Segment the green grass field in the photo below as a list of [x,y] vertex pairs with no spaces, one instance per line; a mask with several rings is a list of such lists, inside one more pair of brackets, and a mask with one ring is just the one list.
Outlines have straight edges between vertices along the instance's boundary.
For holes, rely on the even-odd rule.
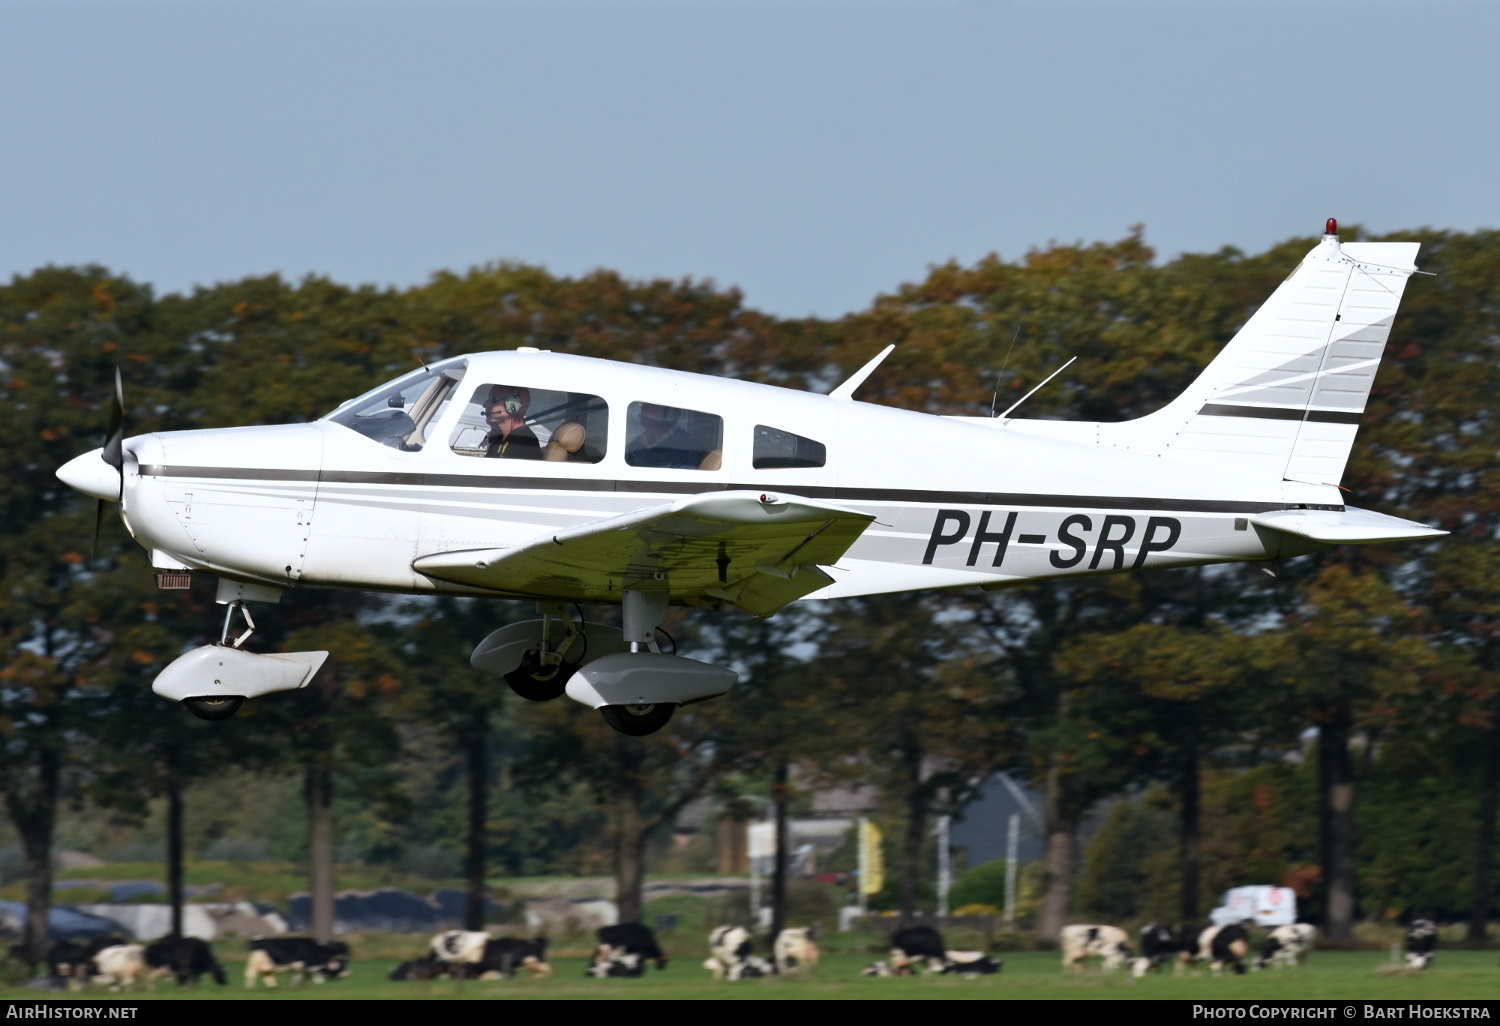
[[[384,977],[397,960],[376,958],[355,962],[350,978],[318,985],[249,992],[241,984],[242,961],[227,963],[231,986],[221,988],[211,984],[181,992],[169,984],[161,984],[148,997],[170,1001],[181,997],[223,1000],[392,999],[727,999],[828,999],[851,998],[930,999],[958,998],[1099,999],[1159,998],[1172,999],[1456,999],[1500,997],[1500,955],[1494,952],[1441,951],[1433,969],[1422,975],[1381,973],[1386,957],[1375,952],[1316,952],[1300,970],[1253,973],[1238,977],[1153,976],[1139,981],[1118,974],[1063,977],[1054,953],[1007,953],[1001,975],[968,980],[949,977],[882,979],[860,977],[857,972],[875,956],[847,954],[825,956],[817,974],[807,979],[786,977],[730,983],[713,981],[697,959],[676,959],[667,970],[633,980],[591,980],[583,977],[584,959],[556,959],[554,976],[548,979],[418,983],[389,981]],[[7,990],[0,997],[11,999],[38,996],[35,992]]]

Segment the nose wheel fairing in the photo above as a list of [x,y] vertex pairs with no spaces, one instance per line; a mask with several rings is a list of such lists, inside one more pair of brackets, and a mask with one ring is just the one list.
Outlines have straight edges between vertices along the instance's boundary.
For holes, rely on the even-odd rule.
[[157,676],[152,686],[153,692],[165,698],[180,702],[192,699],[254,698],[279,691],[294,690],[306,686],[329,655],[327,651],[259,654],[246,652],[223,643],[194,649],[178,657]]
[[[214,721],[230,718],[237,712],[245,700],[267,694],[306,687],[330,653],[324,651],[258,654],[244,651],[239,647],[254,633],[255,625],[241,599],[226,602],[226,610],[220,642],[194,649],[178,657],[155,678],[151,687],[155,694],[180,703],[197,718]],[[244,620],[244,629],[237,635],[233,633],[236,612]]]

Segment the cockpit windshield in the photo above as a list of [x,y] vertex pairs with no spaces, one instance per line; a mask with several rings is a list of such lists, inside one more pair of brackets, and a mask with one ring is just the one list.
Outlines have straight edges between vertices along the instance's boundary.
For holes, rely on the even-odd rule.
[[415,370],[342,405],[324,418],[347,427],[380,444],[411,452],[420,451],[427,441],[426,434],[428,427],[437,421],[451,398],[467,367],[467,361],[460,356]]

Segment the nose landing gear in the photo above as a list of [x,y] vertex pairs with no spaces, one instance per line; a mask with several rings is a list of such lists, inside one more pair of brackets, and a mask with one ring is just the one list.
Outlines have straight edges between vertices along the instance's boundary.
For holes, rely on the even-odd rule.
[[[253,621],[240,600],[228,603],[220,642],[191,650],[178,657],[157,676],[152,685],[153,692],[165,698],[179,702],[194,716],[209,721],[225,720],[235,715],[247,699],[270,693],[304,687],[326,660],[327,651],[259,654],[243,651],[240,647],[254,631]],[[236,611],[243,619],[246,627],[235,636],[232,631]]]

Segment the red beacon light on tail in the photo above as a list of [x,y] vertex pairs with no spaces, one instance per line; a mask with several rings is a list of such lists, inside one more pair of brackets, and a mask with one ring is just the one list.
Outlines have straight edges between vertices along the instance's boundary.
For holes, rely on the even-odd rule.
[[1325,235],[1336,235],[1338,230],[1338,224],[1336,218],[1328,218],[1325,223]]

